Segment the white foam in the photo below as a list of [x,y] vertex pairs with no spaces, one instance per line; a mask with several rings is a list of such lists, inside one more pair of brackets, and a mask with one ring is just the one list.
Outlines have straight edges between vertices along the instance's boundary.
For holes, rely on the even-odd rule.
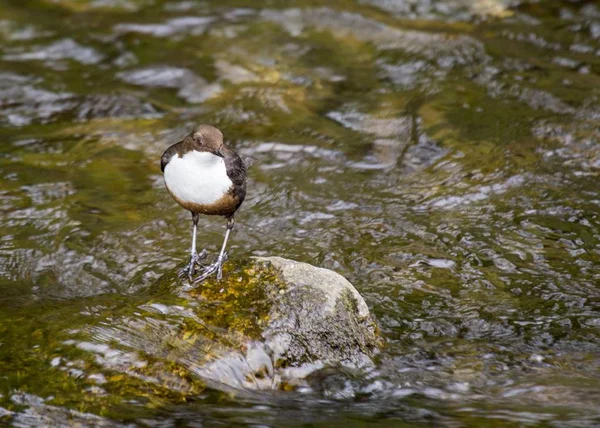
[[200,204],[212,204],[219,200],[231,187],[232,183],[227,174],[224,159],[211,153],[191,151],[187,153],[182,157],[176,154],[166,166],[164,172],[165,183],[171,193],[178,199],[185,202]]

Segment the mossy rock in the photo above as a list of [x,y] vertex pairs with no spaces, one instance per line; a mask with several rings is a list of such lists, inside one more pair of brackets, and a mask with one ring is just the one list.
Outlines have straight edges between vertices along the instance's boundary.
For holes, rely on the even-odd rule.
[[[183,392],[197,391],[196,382],[220,389],[289,389],[302,384],[308,375],[325,367],[364,369],[374,366],[373,359],[382,344],[382,339],[363,299],[347,280],[335,272],[279,257],[268,257],[227,261],[222,281],[211,278],[190,290],[172,273],[161,278],[152,291],[152,301],[136,305],[135,311],[88,328],[86,334],[93,338],[93,342],[117,348],[129,360],[102,358],[102,363],[107,368],[124,371],[131,375],[151,379]],[[177,367],[177,373],[170,373],[167,367]],[[102,347],[103,356],[111,353]],[[88,345],[79,348],[97,349]]]

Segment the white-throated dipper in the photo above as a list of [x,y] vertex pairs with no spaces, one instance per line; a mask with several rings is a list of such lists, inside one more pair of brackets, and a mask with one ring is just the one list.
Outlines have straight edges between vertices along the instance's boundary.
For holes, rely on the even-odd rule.
[[[191,256],[190,262],[181,272],[181,276],[187,275],[193,283],[199,283],[216,271],[219,281],[222,276],[222,266],[226,258],[225,250],[230,233],[234,226],[234,215],[244,200],[246,192],[247,172],[245,163],[236,152],[224,145],[222,132],[211,125],[200,125],[180,142],[169,147],[161,156],[161,170],[163,171],[166,187],[171,196],[184,208],[192,213],[193,226]],[[193,279],[196,263],[205,258],[206,250],[197,255],[196,248],[197,225],[200,214],[224,216],[228,220],[224,241],[216,262],[204,268],[197,278]]]

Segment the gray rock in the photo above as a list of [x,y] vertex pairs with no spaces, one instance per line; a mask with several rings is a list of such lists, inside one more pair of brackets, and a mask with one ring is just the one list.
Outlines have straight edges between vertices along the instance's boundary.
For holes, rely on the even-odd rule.
[[74,332],[76,339],[66,342],[84,351],[95,353],[97,363],[111,370],[116,370],[184,392],[197,390],[196,382],[219,389],[254,390],[291,389],[307,385],[306,377],[324,368],[367,369],[374,366],[374,358],[382,344],[377,327],[362,297],[344,277],[332,271],[277,257],[267,257],[227,262],[222,282],[211,279],[187,292],[173,273],[158,281],[152,293],[160,297],[128,309],[125,313],[97,323],[83,332]]

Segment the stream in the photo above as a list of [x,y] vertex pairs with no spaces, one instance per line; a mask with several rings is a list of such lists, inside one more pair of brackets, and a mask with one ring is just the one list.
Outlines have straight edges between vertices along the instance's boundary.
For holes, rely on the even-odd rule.
[[[55,425],[172,427],[179,426],[507,426],[591,427],[600,425],[600,5],[596,1],[538,0],[297,0],[217,1],[111,0],[0,0],[0,424],[24,427]],[[82,330],[118,322],[117,314],[133,312],[154,299],[152,285],[187,261],[191,229],[190,215],[171,199],[164,187],[159,160],[163,151],[202,122],[220,127],[230,147],[257,160],[249,171],[248,193],[229,243],[229,258],[276,255],[309,263],[342,273],[363,296],[387,341],[375,369],[357,376],[316,376],[303,390],[236,393],[209,388],[171,367],[187,383],[185,388],[117,369],[148,364],[152,357],[83,346]],[[217,217],[201,217],[197,244],[215,254],[220,247],[226,221]],[[115,359],[110,369],[102,359]]]

